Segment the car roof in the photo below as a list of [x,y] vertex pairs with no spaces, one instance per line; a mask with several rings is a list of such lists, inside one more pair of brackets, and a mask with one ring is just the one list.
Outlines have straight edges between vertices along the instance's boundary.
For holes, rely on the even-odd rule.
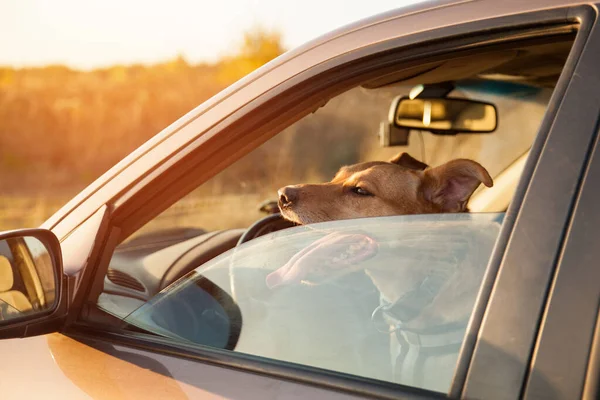
[[[579,0],[529,0],[525,2],[498,2],[494,0],[445,0],[439,1],[428,1],[404,7],[366,18],[332,31],[283,54],[235,83],[192,110],[146,142],[118,163],[81,192],[45,222],[41,227],[53,230],[60,240],[112,198],[141,180],[147,170],[163,162],[173,150],[159,152],[161,157],[149,155],[166,141],[178,140],[182,147],[190,142],[190,136],[181,134],[185,127],[208,114],[213,113],[204,124],[207,128],[225,118],[230,113],[252,100],[263,92],[280,84],[306,69],[330,58],[377,42],[456,25],[527,12],[539,11],[581,4],[593,4]],[[221,107],[222,114],[213,111]],[[96,197],[95,201],[87,201],[92,197]],[[252,86],[260,88],[251,91]],[[119,180],[112,179],[119,174]],[[195,136],[201,135],[200,129]]]

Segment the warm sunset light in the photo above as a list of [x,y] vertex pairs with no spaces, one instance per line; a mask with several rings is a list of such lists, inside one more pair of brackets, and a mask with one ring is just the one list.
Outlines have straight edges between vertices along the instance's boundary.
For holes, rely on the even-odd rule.
[[347,400],[363,398],[534,399],[600,399],[600,277],[596,250],[600,215],[598,211],[600,84],[597,0],[0,0],[0,400],[53,399],[292,399]]
[[0,1],[0,20],[3,36],[12,38],[0,44],[0,65],[23,66],[61,64],[76,68],[91,68],[116,64],[152,63],[182,55],[190,62],[215,61],[238,45],[243,32],[257,24],[282,32],[284,48],[291,48],[345,24],[385,11],[419,2],[424,0],[336,1],[307,0],[303,1],[255,0],[209,1],[173,0],[166,2],[135,0],[128,1],[110,0],[93,2],[72,0],[47,1],[41,0]]
[[308,1],[244,0],[213,2],[178,0],[163,2],[132,0],[76,1],[19,0],[15,1],[0,1],[0,23],[4,39],[0,43],[0,203],[0,227],[34,226],[41,223],[66,201],[136,148],[186,113],[243,76],[286,51],[348,23],[422,0],[344,1]]

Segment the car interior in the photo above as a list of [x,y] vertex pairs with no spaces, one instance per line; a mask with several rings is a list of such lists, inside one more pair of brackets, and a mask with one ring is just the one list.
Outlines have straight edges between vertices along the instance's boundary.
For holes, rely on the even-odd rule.
[[[33,237],[13,238],[5,240],[0,240],[0,307],[4,307],[4,317],[10,314],[12,318],[16,318],[20,315],[31,312],[38,312],[44,310],[53,300],[53,287],[54,277],[47,276],[47,272],[42,266],[46,261],[46,253],[40,250],[41,243]],[[32,254],[32,251],[39,251],[37,255]]]
[[[166,287],[220,254],[262,235],[293,226],[278,215],[275,198],[255,207],[264,215],[249,226],[218,230],[209,230],[196,226],[179,226],[133,236],[118,246],[110,263],[104,286],[104,300],[100,300],[101,307],[122,316],[127,313],[106,300],[114,296],[120,302],[128,302],[127,299],[136,300],[133,304],[147,301]],[[360,90],[369,91],[387,90],[397,94],[406,93],[407,89],[422,88],[421,93],[442,97],[452,97],[456,92],[448,89],[476,83],[479,87],[475,95],[484,98],[488,89],[491,94],[518,99],[530,88],[546,89],[550,93],[557,81],[572,44],[572,35],[566,35],[549,43],[547,39],[539,43],[527,43],[509,48],[495,49],[457,58],[451,58],[403,68],[397,71],[362,84]],[[507,159],[498,171],[493,172],[494,186],[490,188],[481,187],[470,199],[469,208],[471,212],[503,212],[507,209],[527,158],[529,144],[522,152]],[[509,115],[498,105],[498,124],[500,128],[519,115]],[[494,93],[496,83],[514,85],[517,89],[509,93]],[[399,152],[405,147],[378,142],[381,150]],[[439,138],[460,141],[462,134]],[[499,136],[505,132],[500,129],[492,133],[478,135]],[[411,130],[411,139],[421,132]],[[372,143],[377,143],[379,138],[373,136]],[[541,102],[549,101],[547,95]],[[535,137],[535,130],[528,137]],[[391,123],[385,120],[382,125]],[[130,311],[131,305],[124,308]]]
[[[29,311],[33,309],[33,306],[20,287],[23,286],[20,282],[15,282],[15,275],[13,272],[13,267],[9,259],[4,256],[0,256],[0,303],[3,303],[9,307],[8,312],[21,313]],[[0,319],[3,317],[2,313],[0,313]]]

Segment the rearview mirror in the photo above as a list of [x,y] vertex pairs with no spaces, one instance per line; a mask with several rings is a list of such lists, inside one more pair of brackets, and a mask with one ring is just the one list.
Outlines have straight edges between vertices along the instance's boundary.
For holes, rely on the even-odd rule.
[[51,231],[40,229],[29,229],[0,233],[0,338],[19,337],[51,332],[49,325],[55,324],[62,296],[62,286],[63,276],[59,241]]
[[397,104],[395,112],[394,123],[396,127],[431,131],[432,133],[443,134],[470,133],[491,133],[497,128],[497,110],[493,104],[466,99],[452,98],[421,98],[411,99],[403,96]]

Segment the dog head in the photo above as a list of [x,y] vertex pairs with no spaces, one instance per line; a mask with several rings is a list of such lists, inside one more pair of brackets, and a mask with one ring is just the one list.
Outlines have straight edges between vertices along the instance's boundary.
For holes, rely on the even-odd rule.
[[417,214],[465,212],[468,200],[477,187],[482,183],[489,188],[494,184],[487,170],[475,161],[464,159],[457,159],[433,168],[415,159],[405,152],[386,162],[367,162],[342,167],[331,181],[323,184],[303,184],[287,186],[279,190],[279,208],[284,218],[300,224],[305,224],[354,218]]

